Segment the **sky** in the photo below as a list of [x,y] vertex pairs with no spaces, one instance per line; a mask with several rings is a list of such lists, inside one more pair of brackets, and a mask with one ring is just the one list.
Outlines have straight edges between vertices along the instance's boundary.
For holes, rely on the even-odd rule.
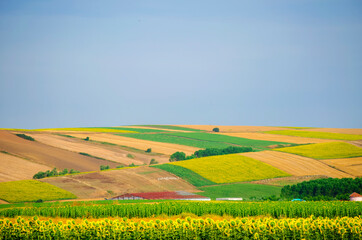
[[205,124],[216,125],[284,126],[362,128],[362,1],[340,0],[258,0],[254,1],[232,0],[225,1],[153,0],[126,1],[98,0],[1,0],[0,5],[0,128],[40,128],[110,126],[145,124]]

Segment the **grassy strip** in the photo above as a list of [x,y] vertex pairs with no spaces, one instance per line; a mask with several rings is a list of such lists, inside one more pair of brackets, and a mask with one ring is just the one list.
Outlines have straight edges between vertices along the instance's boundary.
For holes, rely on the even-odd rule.
[[236,154],[228,154],[230,155],[215,156],[192,159],[193,160],[182,161],[170,163],[170,164],[180,166],[188,169],[215,183],[227,183],[249,181],[273,178],[286,176],[290,176],[290,175],[272,166],[257,160],[247,157]]
[[139,126],[155,128],[162,129],[169,129],[173,130],[188,131],[197,132],[204,131],[202,130],[197,129],[182,127],[170,125],[136,125],[134,126]]
[[190,170],[180,166],[168,164],[163,164],[161,165],[155,165],[150,167],[153,167],[158,168],[164,170],[173,174],[185,180],[191,184],[198,187],[209,185],[214,185],[215,183],[209,180]]
[[42,182],[33,180],[22,180],[20,181],[4,182],[0,183],[0,198],[8,202],[13,203],[20,202],[35,201],[40,199],[45,200],[71,199],[76,198],[75,195],[67,191],[47,183]]
[[281,135],[294,136],[303,137],[314,138],[325,139],[344,140],[352,141],[356,140],[360,140],[362,139],[362,135],[352,134],[331,133],[327,132],[315,132],[309,131],[289,130],[280,130],[276,131],[266,131],[265,133]]
[[257,184],[242,183],[240,184],[233,184],[213,186],[201,187],[199,189],[205,192],[201,193],[201,195],[208,197],[212,199],[221,198],[243,198],[243,200],[256,199],[263,199],[274,195],[279,196],[281,191],[281,187]]
[[290,147],[274,149],[274,151],[279,151],[299,155],[316,159],[333,159],[344,158],[357,157],[362,156],[362,148],[343,142],[329,142],[325,143],[321,143],[305,145],[293,147]]
[[167,135],[169,135],[181,137],[194,139],[208,141],[223,143],[239,145],[240,146],[245,146],[263,150],[268,148],[266,146],[282,144],[287,144],[289,143],[272,141],[258,140],[244,138],[225,135],[219,134],[205,133],[201,132],[195,133],[174,132],[172,133],[167,133]]
[[22,138],[26,140],[35,141],[35,139],[30,136],[23,134],[14,134],[17,136]]
[[129,137],[137,139],[147,140],[157,142],[170,143],[201,148],[225,148],[232,145],[227,143],[222,142],[218,142],[203,140],[194,139],[176,136],[171,135],[163,133],[161,134],[156,133],[158,134],[115,134],[125,137]]

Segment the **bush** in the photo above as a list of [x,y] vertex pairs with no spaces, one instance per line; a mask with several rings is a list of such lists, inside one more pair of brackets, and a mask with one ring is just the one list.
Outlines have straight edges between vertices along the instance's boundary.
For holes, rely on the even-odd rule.
[[132,163],[128,166],[131,167],[135,167],[139,165],[134,165],[136,164]]
[[90,139],[88,136],[83,140],[87,141],[91,140]]
[[158,164],[158,163],[155,159],[151,159],[150,164],[150,165],[154,164]]
[[129,158],[134,159],[134,156],[131,154],[127,154],[128,159]]
[[[48,171],[44,172],[41,171],[37,173],[33,176],[33,179],[39,179],[47,177],[58,176],[62,176],[68,174],[68,170],[66,169],[62,170],[64,171],[60,171],[58,172],[55,167],[52,171],[46,170]],[[75,170],[71,169],[69,172],[69,174],[79,173],[80,171]]]
[[169,161],[172,162],[177,161],[181,161],[186,159],[186,154],[183,152],[177,152],[173,153],[170,157]]
[[219,128],[215,127],[217,128],[213,128],[213,132],[219,132]]
[[123,168],[125,166],[121,165],[117,165],[119,166],[116,166],[116,168]]
[[151,153],[152,149],[150,148],[149,148],[144,152],[149,153]]
[[100,168],[101,171],[105,170],[110,169],[109,165],[101,165]]
[[27,140],[34,141],[36,140],[30,136],[23,134],[16,134],[16,136],[20,137]]

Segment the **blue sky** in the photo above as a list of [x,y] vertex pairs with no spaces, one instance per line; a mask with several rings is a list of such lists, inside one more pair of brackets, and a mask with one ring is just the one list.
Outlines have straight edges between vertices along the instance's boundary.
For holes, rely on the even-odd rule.
[[33,128],[124,125],[135,124],[187,124],[296,126],[362,128],[362,2],[345,0],[247,1],[117,1],[70,0],[56,1],[46,0],[18,1],[2,0],[0,4],[0,128]]

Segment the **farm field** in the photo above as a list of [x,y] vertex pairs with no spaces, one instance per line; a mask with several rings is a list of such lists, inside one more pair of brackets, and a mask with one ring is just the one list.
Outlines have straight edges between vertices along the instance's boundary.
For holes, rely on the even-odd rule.
[[287,176],[290,175],[270,165],[254,159],[244,156],[237,154],[229,154],[231,155],[216,156],[192,159],[193,160],[182,161],[170,163],[171,164],[183,167],[191,170],[205,178],[213,182],[218,183],[226,183],[248,181]]
[[289,128],[279,127],[257,126],[227,126],[207,125],[175,125],[178,126],[183,127],[190,128],[207,131],[211,132],[213,128],[218,127],[221,133],[228,132],[257,132],[264,131],[281,130],[285,130]]
[[85,199],[108,198],[126,193],[145,192],[156,192],[181,190],[191,192],[199,192],[196,188],[182,179],[177,177],[174,175],[160,169],[143,166],[142,167],[128,168],[124,169],[93,172],[84,174],[78,174],[59,177],[54,177],[42,179],[40,181],[49,183],[73,193],[79,198]]
[[308,145],[299,146],[274,149],[274,151],[278,151],[290,153],[299,155],[316,159],[332,159],[341,158],[358,157],[362,156],[362,148],[353,145],[348,143],[342,142],[330,142],[326,143],[320,143]]
[[146,127],[160,129],[165,130],[169,130],[185,132],[197,132],[202,130],[191,128],[178,126],[176,125],[137,125],[140,127]]
[[240,155],[246,156],[261,161],[284,171],[294,176],[317,175],[324,175],[330,177],[338,178],[349,177],[353,177],[352,175],[345,173],[331,167],[324,163],[317,160],[293,154],[276,151],[263,151],[261,152],[257,152],[241,153]]
[[349,134],[353,134],[362,135],[362,129],[354,128],[353,129],[347,128],[311,128],[313,129],[308,129],[308,131],[313,132],[327,132],[334,133]]
[[265,149],[269,146],[273,145],[282,144],[288,144],[284,142],[266,141],[249,139],[229,136],[218,134],[199,132],[186,133],[184,132],[172,132],[174,133],[150,134],[125,134],[124,136],[140,139],[162,142],[174,143],[184,145],[197,147],[202,148],[225,148],[231,145],[245,146],[260,150]]
[[15,156],[1,152],[0,153],[0,162],[1,160],[0,169],[0,182],[13,181],[19,180],[32,179],[33,176],[36,172],[43,171],[51,170],[51,168],[47,166],[35,163]]
[[40,182],[35,180],[19,180],[21,181],[4,182],[0,183],[0,199],[13,203],[19,202],[30,201],[35,201],[39,199],[46,200],[71,199],[76,197],[75,195],[62,189],[47,183]]
[[347,173],[356,177],[362,177],[362,157],[358,157],[356,158],[352,158],[336,159],[320,160],[323,162],[327,164],[343,171]]
[[130,131],[134,133],[153,133],[164,132],[168,132],[171,130],[165,129],[158,129],[149,127],[133,126],[117,126],[113,127],[104,127],[102,128],[109,129],[122,130],[127,132]]
[[185,180],[191,184],[197,187],[199,187],[209,185],[214,185],[215,183],[209,180],[190,170],[186,168],[177,165],[171,164],[162,164],[160,165],[156,165],[152,166],[152,167],[161,169],[165,171],[169,172]]
[[334,140],[321,139],[313,138],[297,137],[293,136],[281,135],[272,134],[255,132],[243,132],[241,133],[221,133],[221,134],[230,136],[237,137],[252,139],[258,140],[273,141],[279,141],[298,144],[314,143],[318,143],[336,141]]
[[[35,141],[26,140],[15,135],[7,131],[0,131],[0,151],[5,151],[11,154],[18,156],[22,158],[27,159],[32,162],[40,164],[51,167],[51,168],[55,167],[59,169],[73,169],[81,171],[87,171],[98,170],[100,165],[108,165],[112,167],[115,167],[120,164],[104,160],[81,155],[80,154],[57,148]],[[34,175],[36,172],[34,170]]]
[[314,138],[325,139],[342,140],[351,141],[358,140],[362,140],[362,135],[356,134],[344,134],[340,133],[322,132],[312,131],[292,130],[281,130],[279,131],[266,131],[265,133],[281,135],[293,136],[302,137]]
[[199,189],[203,191],[202,193],[198,193],[204,196],[209,197],[212,199],[221,198],[243,198],[243,200],[258,199],[265,198],[269,197],[273,195],[278,196],[280,195],[281,187],[257,184],[243,183],[238,184],[229,184],[225,185],[213,186],[200,187]]
[[175,144],[167,143],[163,143],[151,141],[137,139],[121,136],[111,134],[99,133],[101,134],[96,133],[92,134],[79,134],[73,133],[69,135],[79,138],[86,138],[88,135],[92,141],[93,140],[101,142],[105,142],[115,144],[122,146],[126,146],[139,149],[146,151],[149,148],[151,148],[153,152],[165,154],[170,155],[177,151],[184,152],[189,155],[193,154],[196,151],[201,149],[199,148],[186,146]]
[[[41,134],[36,133],[34,134],[26,134],[32,137],[38,141],[47,145],[79,153],[86,153],[91,155],[97,157],[127,165],[134,163],[134,164],[139,165],[146,163],[147,164],[150,162],[151,158],[158,158],[156,157],[147,155],[147,154],[132,153],[133,158],[132,159],[126,156],[130,153],[114,146],[99,144],[90,141],[86,141],[74,138],[65,137],[52,134],[41,133]],[[164,158],[159,159],[162,162],[168,161],[168,159]]]

